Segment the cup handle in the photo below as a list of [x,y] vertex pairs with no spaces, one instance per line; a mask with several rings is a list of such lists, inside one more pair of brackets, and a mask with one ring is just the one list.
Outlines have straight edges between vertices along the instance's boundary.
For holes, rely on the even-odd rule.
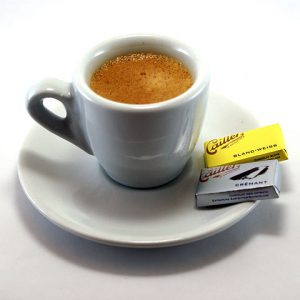
[[[30,88],[27,95],[26,103],[27,109],[32,118],[44,127],[53,133],[67,140],[80,148],[90,154],[93,154],[82,125],[82,118],[80,114],[79,104],[71,93],[71,84],[55,79],[46,79],[41,81]],[[59,101],[64,105],[66,112],[66,116],[65,118],[58,116],[52,112],[43,105],[43,100],[46,98],[53,98]]]

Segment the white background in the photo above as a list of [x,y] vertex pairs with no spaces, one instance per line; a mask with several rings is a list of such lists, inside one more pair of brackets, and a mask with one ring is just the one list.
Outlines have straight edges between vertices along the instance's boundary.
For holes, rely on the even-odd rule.
[[[300,299],[300,242],[299,135],[300,63],[300,1],[215,1],[158,1],[154,0],[142,1],[91,0],[79,1],[26,1],[0,0],[0,76],[1,108],[0,127],[1,131],[0,214],[0,299],[199,299]],[[290,160],[283,163],[283,185],[280,199],[261,203],[251,214],[231,228],[215,236],[189,245],[171,248],[146,250],[114,248],[97,244],[68,234],[49,222],[34,209],[22,191],[17,177],[16,164],[22,142],[33,123],[26,111],[24,102],[26,91],[31,84],[43,77],[49,76],[56,77],[69,81],[79,59],[93,45],[109,37],[129,33],[155,33],[171,35],[188,43],[199,51],[204,52],[211,63],[212,77],[211,90],[220,93],[243,106],[256,117],[260,125],[267,125],[278,122],[283,126]]]

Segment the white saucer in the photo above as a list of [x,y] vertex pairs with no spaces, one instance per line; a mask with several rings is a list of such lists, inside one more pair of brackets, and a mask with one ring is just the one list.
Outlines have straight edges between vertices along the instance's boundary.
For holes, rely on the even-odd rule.
[[38,125],[34,125],[25,140],[21,150],[18,167],[19,177],[23,188],[29,200],[45,217],[62,228],[72,233],[88,239],[107,244],[128,247],[159,247],[177,245],[199,240],[215,234],[233,225],[245,216],[255,207],[258,202],[247,202],[234,205],[207,209],[196,209],[194,195],[202,162],[203,140],[257,127],[257,123],[254,118],[234,103],[219,95],[210,95],[208,112],[202,136],[196,148],[195,154],[182,174],[174,181],[160,188],[144,190],[131,189],[120,185],[110,180],[96,162],[95,158],[89,155],[62,139],[47,131]]

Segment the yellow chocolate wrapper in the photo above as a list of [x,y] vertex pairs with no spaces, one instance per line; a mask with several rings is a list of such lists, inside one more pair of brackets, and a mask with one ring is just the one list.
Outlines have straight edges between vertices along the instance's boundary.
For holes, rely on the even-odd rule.
[[285,146],[283,134],[279,124],[272,125],[234,134],[224,137],[211,140],[204,143],[204,156],[205,164],[207,168],[223,165],[252,162],[263,160],[276,159],[280,161],[288,159],[288,155]]

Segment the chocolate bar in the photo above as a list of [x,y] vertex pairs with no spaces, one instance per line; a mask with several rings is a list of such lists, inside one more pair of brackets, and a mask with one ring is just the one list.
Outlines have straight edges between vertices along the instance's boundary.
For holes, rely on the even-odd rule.
[[204,147],[204,158],[206,167],[213,167],[223,165],[235,164],[258,161],[262,160],[277,159],[281,161],[289,158],[286,149],[284,139],[281,128],[279,124],[275,124],[268,126],[259,128],[252,130],[234,134],[224,137],[215,139],[205,142]]
[[198,188],[196,194],[196,206],[199,207],[250,201],[278,198],[280,193],[280,168],[278,160],[268,160],[259,162],[240,164],[220,166],[212,168],[205,168],[201,170]]

